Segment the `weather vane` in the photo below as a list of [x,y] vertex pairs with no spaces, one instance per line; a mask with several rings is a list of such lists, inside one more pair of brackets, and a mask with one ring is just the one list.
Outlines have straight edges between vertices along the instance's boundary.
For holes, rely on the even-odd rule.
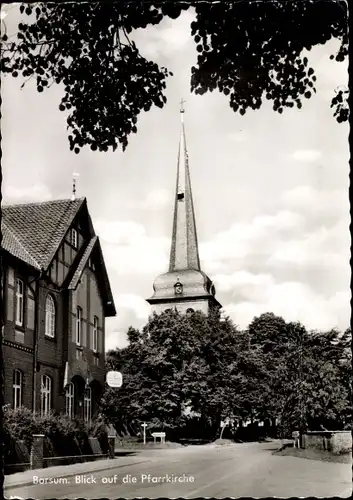
[[76,197],[76,179],[79,175],[79,173],[75,173],[75,171],[72,175],[73,182],[72,185],[72,194],[73,192],[71,199],[73,201],[75,201]]

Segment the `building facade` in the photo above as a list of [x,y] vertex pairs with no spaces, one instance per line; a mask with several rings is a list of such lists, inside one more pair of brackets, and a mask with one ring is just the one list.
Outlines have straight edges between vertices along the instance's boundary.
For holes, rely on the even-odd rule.
[[3,238],[1,248],[3,273],[2,280],[5,314],[3,346],[5,377],[5,403],[15,408],[23,405],[38,414],[46,414],[51,410],[77,416],[89,421],[95,413],[105,382],[105,318],[116,314],[115,308],[99,240],[94,231],[85,198],[18,205],[3,206],[1,226]]
[[189,168],[189,163],[186,142],[184,122],[184,110],[182,106],[180,113],[181,119],[181,128],[178,159],[172,238],[170,258],[169,271],[157,277],[153,285],[154,295],[146,301],[152,306],[152,311],[160,313],[168,309],[177,309],[181,314],[198,310],[208,315],[213,311],[219,312],[222,306],[215,297],[215,287],[211,280],[201,269],[199,255],[196,225]]

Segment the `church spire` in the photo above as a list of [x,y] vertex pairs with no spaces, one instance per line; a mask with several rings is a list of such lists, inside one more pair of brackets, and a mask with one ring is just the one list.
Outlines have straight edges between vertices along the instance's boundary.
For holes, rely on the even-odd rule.
[[184,114],[185,110],[183,105],[185,101],[181,100],[180,114],[181,120],[181,127],[177,171],[177,177],[174,214],[172,241],[170,257],[169,272],[188,269],[200,270],[200,266],[197,236],[192,194],[185,135],[184,122]]

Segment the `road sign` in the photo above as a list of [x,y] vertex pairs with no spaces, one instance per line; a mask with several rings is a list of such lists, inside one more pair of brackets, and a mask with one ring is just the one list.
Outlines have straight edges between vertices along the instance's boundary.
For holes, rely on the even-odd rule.
[[118,388],[122,386],[122,375],[120,372],[116,371],[109,371],[106,375],[106,380],[107,384],[111,387]]

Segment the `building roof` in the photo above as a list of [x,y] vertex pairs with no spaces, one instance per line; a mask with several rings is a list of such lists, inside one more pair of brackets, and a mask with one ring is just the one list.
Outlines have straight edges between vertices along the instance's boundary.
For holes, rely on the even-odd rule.
[[[39,271],[48,271],[50,265],[66,234],[78,213],[84,206],[87,211],[86,197],[73,200],[68,199],[45,202],[2,206],[1,224],[2,236],[1,248],[22,261]],[[63,284],[63,288],[73,289],[77,287],[83,271],[93,250],[97,248],[98,254],[97,265],[98,263],[97,275],[99,282],[106,316],[115,316],[116,312],[108,276],[104,262],[103,256],[98,237],[94,233],[93,227],[87,210],[88,225],[91,237],[78,262],[69,274],[69,281]]]
[[85,198],[80,198],[73,201],[69,199],[45,202],[2,206],[2,215],[1,226],[3,234],[2,248],[38,270],[42,269],[47,270],[58,248],[73,220],[79,210],[85,202]]

